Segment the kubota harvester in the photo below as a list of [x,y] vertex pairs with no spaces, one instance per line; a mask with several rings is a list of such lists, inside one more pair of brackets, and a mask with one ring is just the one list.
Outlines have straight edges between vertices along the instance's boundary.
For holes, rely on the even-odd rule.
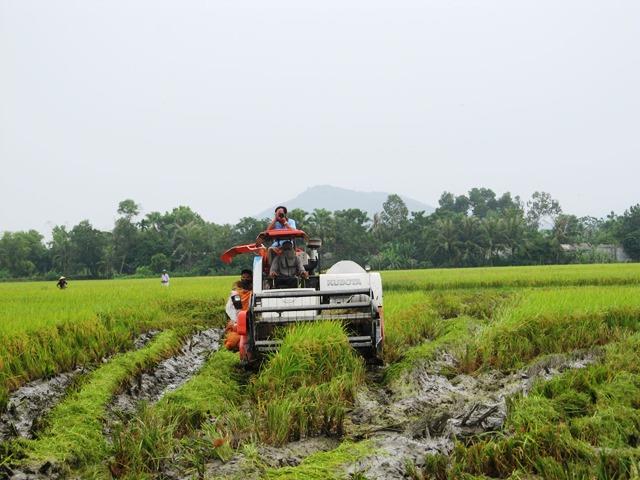
[[[237,320],[237,332],[241,337],[239,347],[241,360],[248,365],[258,362],[265,353],[277,350],[281,341],[277,329],[295,323],[335,320],[342,322],[346,330],[350,344],[368,360],[381,362],[384,336],[383,307],[383,295],[381,277],[379,273],[366,270],[353,261],[340,261],[321,274],[319,252],[322,242],[318,239],[309,239],[302,230],[284,229],[275,229],[262,232],[254,244],[236,246],[224,252],[220,259],[225,263],[230,263],[237,254],[253,254],[253,293],[248,310],[239,312]],[[271,253],[265,245],[274,242],[283,242],[288,240],[295,244],[295,255],[301,259],[309,278],[269,278]]]

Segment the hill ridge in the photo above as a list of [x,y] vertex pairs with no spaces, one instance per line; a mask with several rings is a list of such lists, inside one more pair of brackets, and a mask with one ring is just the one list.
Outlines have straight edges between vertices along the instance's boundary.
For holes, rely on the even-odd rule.
[[[367,212],[370,217],[382,210],[383,203],[392,192],[373,191],[365,192],[325,184],[310,187],[292,199],[275,204],[271,207],[257,214],[255,218],[270,218],[276,205],[285,205],[290,210],[300,208],[308,212],[321,208],[333,211],[351,208],[357,208]],[[430,213],[434,211],[434,207],[404,195],[399,194],[406,204],[409,211],[423,211]]]

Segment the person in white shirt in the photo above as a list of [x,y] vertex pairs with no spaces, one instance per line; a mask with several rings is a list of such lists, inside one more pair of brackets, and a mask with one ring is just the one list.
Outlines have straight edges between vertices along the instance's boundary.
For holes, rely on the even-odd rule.
[[167,272],[167,270],[163,270],[161,277],[161,285],[167,287],[169,286],[169,276]]

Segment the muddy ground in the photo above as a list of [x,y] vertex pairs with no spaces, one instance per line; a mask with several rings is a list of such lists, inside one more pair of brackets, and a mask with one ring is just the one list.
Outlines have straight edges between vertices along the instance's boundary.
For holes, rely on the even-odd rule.
[[[369,439],[372,443],[372,454],[345,468],[345,474],[362,474],[369,480],[407,478],[407,464],[422,466],[428,454],[450,454],[456,439],[502,428],[507,414],[506,398],[519,393],[526,395],[538,379],[547,380],[569,369],[582,368],[598,360],[598,352],[590,351],[548,356],[515,373],[506,375],[494,370],[474,376],[461,374],[453,377],[442,373],[452,371],[455,364],[453,357],[443,352],[437,360],[425,364],[408,373],[391,387],[385,387],[382,382],[383,368],[369,370],[367,387],[359,392],[353,409],[345,422],[345,438],[355,441]],[[208,463],[205,477],[223,477],[248,479],[259,479],[265,466],[273,468],[297,465],[310,454],[335,448],[340,444],[337,438],[318,437],[292,442],[280,448],[258,446],[259,462],[237,453],[229,462],[223,463],[219,461]],[[169,478],[192,478],[175,472],[166,472]]]
[[144,401],[151,403],[155,402],[168,392],[176,389],[194,375],[202,366],[210,354],[218,349],[224,332],[220,329],[208,329],[195,334],[182,346],[180,353],[160,363],[150,371],[144,372],[129,380],[120,394],[116,396],[109,407],[110,412],[130,413],[134,412],[138,403]]
[[[205,477],[223,477],[249,479],[260,478],[265,467],[276,468],[299,465],[310,454],[334,449],[345,439],[356,441],[367,439],[371,442],[372,454],[346,467],[344,474],[362,473],[367,479],[406,479],[407,464],[423,465],[427,454],[450,454],[456,439],[502,428],[507,414],[507,398],[516,394],[527,394],[538,379],[547,380],[569,369],[582,368],[599,360],[597,350],[545,356],[526,368],[511,374],[490,371],[474,375],[452,375],[456,368],[455,359],[444,351],[437,359],[423,364],[389,385],[383,383],[384,367],[370,367],[367,384],[357,395],[354,407],[345,421],[343,438],[318,437],[301,439],[281,447],[259,445],[252,459],[238,452],[228,462],[214,461],[207,464]],[[219,348],[223,332],[217,328],[199,332],[189,339],[177,354],[131,380],[109,406],[111,420],[134,412],[139,401],[155,402],[168,392],[179,387],[199,370],[211,352]],[[11,407],[0,425],[0,435],[32,437],[37,426],[37,420],[59,400],[76,377],[84,372],[80,369],[26,385],[12,395]],[[0,471],[0,478],[27,479],[56,477],[55,467],[45,464],[36,471]],[[175,462],[161,477],[169,479],[193,478],[192,474],[181,470]],[[137,349],[153,338],[154,332],[136,341]],[[107,424],[105,434],[110,434]]]
[[491,371],[474,376],[462,374],[452,377],[442,374],[443,370],[451,373],[456,361],[449,355],[443,352],[437,360],[427,363],[404,375],[401,382],[394,383],[395,391],[383,390],[376,382],[358,394],[355,406],[345,426],[346,435],[355,438],[369,438],[373,443],[376,453],[357,462],[347,470],[351,473],[362,472],[368,480],[405,478],[407,463],[423,466],[427,454],[441,453],[447,455],[451,453],[455,440],[485,432],[502,429],[507,415],[507,398],[517,394],[527,395],[537,380],[547,380],[569,369],[582,368],[598,360],[598,355],[594,350],[563,355],[548,356],[515,373],[506,375],[496,371]]
[[[168,392],[174,390],[184,383],[198,371],[212,352],[218,350],[223,333],[223,329],[210,329],[196,333],[184,344],[178,354],[160,363],[150,371],[142,373],[127,383],[122,393],[116,396],[109,407],[112,419],[115,413],[133,412],[139,401],[155,402]],[[61,374],[48,380],[39,380],[26,385],[12,395],[6,421],[4,414],[0,426],[0,436],[7,429],[7,439],[18,435],[31,439],[37,429],[37,421],[61,399],[74,378],[88,370],[78,369],[77,371]],[[15,480],[34,480],[64,478],[58,466],[46,462],[45,464],[24,469],[13,469],[3,465],[0,469],[0,480],[8,479]],[[134,341],[134,348],[138,349],[143,347],[157,335],[158,331],[151,331],[143,334]],[[104,432],[108,435],[108,426]],[[103,362],[109,361],[105,358]]]
[[30,382],[11,394],[6,412],[0,415],[0,441],[5,441],[14,437],[33,438],[38,428],[39,419],[59,401],[76,378],[87,371],[83,368],[79,368],[73,371],[60,374],[48,379],[42,379]]
[[[47,379],[38,379],[23,386],[11,394],[6,412],[0,415],[0,442],[6,441],[14,437],[34,438],[40,427],[42,417],[58,403],[79,376],[89,372],[93,367],[77,367],[72,371],[59,374]],[[139,335],[134,341],[134,349],[141,349],[157,335],[158,331],[153,330]],[[106,357],[102,359],[102,363],[108,362],[110,358]]]

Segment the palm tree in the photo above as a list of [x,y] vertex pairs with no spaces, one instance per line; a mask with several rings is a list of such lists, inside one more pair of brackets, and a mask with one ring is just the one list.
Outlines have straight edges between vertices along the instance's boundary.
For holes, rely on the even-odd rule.
[[523,254],[527,249],[529,243],[526,237],[527,224],[523,217],[515,213],[510,213],[502,219],[502,227],[501,227],[504,246],[509,250],[512,260],[519,254]]
[[504,241],[503,224],[500,217],[493,215],[491,215],[483,219],[483,228],[486,233],[487,247],[487,257],[491,266],[493,266],[495,257],[498,252],[504,249]]
[[487,234],[483,227],[483,225],[479,219],[475,217],[463,217],[460,222],[460,229],[459,234],[462,253],[462,262],[463,266],[476,266],[484,263],[485,253],[488,243]]
[[459,264],[461,249],[461,244],[458,233],[458,229],[452,217],[445,217],[437,220],[434,225],[434,235],[431,240],[432,244],[432,255],[436,257],[440,257],[444,259],[444,265],[453,266]]

